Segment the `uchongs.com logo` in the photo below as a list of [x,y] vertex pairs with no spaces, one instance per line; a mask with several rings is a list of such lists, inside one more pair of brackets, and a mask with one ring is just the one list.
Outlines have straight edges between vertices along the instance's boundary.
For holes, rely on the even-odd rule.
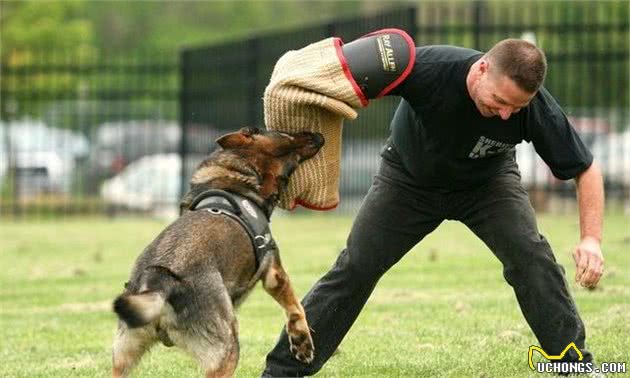
[[[564,374],[599,373],[613,374],[618,373],[626,373],[626,362],[602,362],[599,367],[592,362],[583,362],[584,357],[582,353],[577,347],[574,342],[570,342],[559,355],[550,355],[544,351],[541,347],[533,345],[529,347],[528,356],[529,367],[533,370],[542,373]],[[572,348],[577,355],[577,361],[569,362],[565,361],[561,361]],[[534,351],[538,351],[548,362],[538,362],[534,363],[533,358]]]

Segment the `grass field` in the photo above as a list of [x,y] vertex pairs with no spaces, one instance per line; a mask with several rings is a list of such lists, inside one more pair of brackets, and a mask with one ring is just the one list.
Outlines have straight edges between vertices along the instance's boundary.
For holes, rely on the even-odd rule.
[[[500,264],[479,240],[458,223],[446,222],[412,251],[383,278],[363,312],[335,355],[317,376],[326,377],[510,377],[537,376],[527,366],[527,347],[537,343],[521,315],[510,287],[503,280]],[[111,300],[121,291],[135,257],[164,226],[160,221],[81,219],[55,222],[0,223],[0,377],[104,377],[110,374],[110,346],[117,320],[110,309]],[[590,292],[573,283],[574,266],[569,253],[578,236],[577,216],[541,216],[540,227],[551,243],[558,259],[566,267],[569,284],[587,327],[588,345],[599,361],[630,362],[630,220],[619,215],[607,217],[605,231],[606,274],[599,289]],[[276,216],[272,227],[286,267],[301,297],[328,268],[344,245],[352,218],[327,214],[307,215]],[[266,354],[274,344],[284,320],[279,306],[258,287],[239,311],[241,358],[236,375],[240,377],[259,377]],[[134,374],[139,377],[170,377],[201,376],[196,363],[178,350],[157,346],[145,358]]]

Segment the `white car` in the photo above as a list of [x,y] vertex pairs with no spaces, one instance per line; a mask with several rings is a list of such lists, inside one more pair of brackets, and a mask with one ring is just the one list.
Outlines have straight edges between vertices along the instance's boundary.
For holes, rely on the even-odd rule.
[[2,183],[8,169],[9,160],[8,157],[7,145],[8,141],[7,134],[3,125],[0,125],[0,184]]
[[630,189],[630,129],[620,133],[609,133],[607,137],[598,139],[592,146],[592,152],[596,161],[600,164],[604,178],[606,184],[615,189],[622,188]]
[[380,160],[380,152],[385,142],[382,140],[346,140],[342,146],[342,155],[340,165],[340,195],[343,197],[342,202],[347,198],[357,197],[362,199],[368,191],[372,183],[374,176],[377,172]]
[[[176,212],[180,198],[181,172],[181,159],[179,154],[159,154],[144,156],[126,166],[119,174],[103,182],[101,189],[101,196],[106,204],[119,208],[147,212],[160,215],[165,214],[170,215]],[[186,171],[188,177],[195,167],[203,160],[204,156],[194,155],[187,158]]]
[[0,183],[6,176],[9,168],[15,168],[16,184],[20,195],[33,195],[43,192],[58,192],[67,193],[71,190],[74,171],[76,166],[76,160],[87,156],[89,149],[89,144],[86,137],[70,130],[50,127],[38,120],[25,119],[6,123],[0,123]]
[[128,164],[144,156],[155,154],[167,154],[179,151],[181,135],[181,129],[177,123],[159,120],[132,120],[102,123],[93,129],[92,146],[89,159],[90,173],[97,179],[111,177],[119,173]]
[[101,195],[108,204],[121,206],[126,208],[147,211],[160,206],[172,206],[178,202],[180,186],[181,158],[176,154],[157,154],[143,157],[133,162],[123,169],[121,173],[105,181],[101,188]]
[[550,170],[546,164],[536,152],[532,143],[522,142],[516,146],[516,158],[521,176],[521,181],[524,186],[529,189],[534,188],[548,188],[555,180]]

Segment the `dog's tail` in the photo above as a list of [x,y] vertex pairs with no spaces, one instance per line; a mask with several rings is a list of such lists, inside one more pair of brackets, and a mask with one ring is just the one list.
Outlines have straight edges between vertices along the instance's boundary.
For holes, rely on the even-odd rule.
[[165,303],[165,299],[160,292],[144,292],[140,294],[123,294],[116,298],[113,305],[114,310],[123,321],[131,328],[141,327],[156,319],[161,313]]
[[113,309],[120,319],[126,323],[129,328],[134,328],[141,327],[151,322],[156,319],[162,314],[163,310],[173,286],[179,282],[179,278],[166,268],[157,266],[152,266],[145,269],[140,278],[140,286],[142,291],[135,293],[126,293],[122,294],[115,299],[113,303]]

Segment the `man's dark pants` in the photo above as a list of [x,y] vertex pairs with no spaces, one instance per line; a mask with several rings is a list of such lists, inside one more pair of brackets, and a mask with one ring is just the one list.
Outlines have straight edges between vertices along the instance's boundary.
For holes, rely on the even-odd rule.
[[[394,161],[383,159],[380,168],[355,220],[346,247],[341,253],[331,270],[315,284],[303,301],[315,346],[315,360],[310,364],[303,364],[290,355],[286,331],[283,331],[277,344],[267,357],[265,376],[302,376],[315,374],[331,356],[353,324],[381,276],[445,219],[461,221],[487,245],[502,263],[504,278],[513,288],[522,312],[542,347],[549,354],[558,355],[570,342],[574,342],[584,352],[584,362],[591,360],[591,354],[584,350],[585,330],[564,280],[564,269],[557,264],[547,240],[538,231],[534,211],[522,186],[517,168],[510,172],[502,174],[475,188],[461,191],[440,192],[423,190],[409,185],[409,175]],[[568,353],[566,357],[570,360],[578,357]]]

